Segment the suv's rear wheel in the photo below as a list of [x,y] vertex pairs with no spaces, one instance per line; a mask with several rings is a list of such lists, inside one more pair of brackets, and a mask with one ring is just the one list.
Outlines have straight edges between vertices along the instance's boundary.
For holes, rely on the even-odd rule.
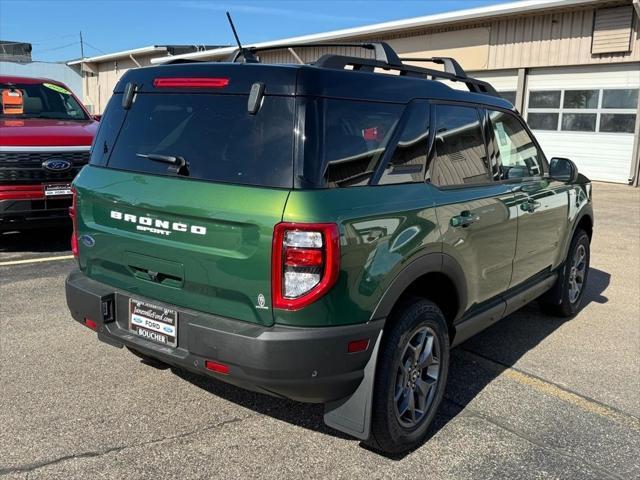
[[385,333],[379,359],[374,390],[372,433],[369,443],[372,447],[390,453],[406,451],[420,444],[426,436],[428,428],[442,399],[446,382],[449,360],[449,342],[447,325],[441,311],[434,303],[421,299],[413,299],[395,312],[391,330]]
[[590,240],[588,235],[583,229],[578,229],[574,234],[564,266],[562,274],[558,279],[559,284],[551,291],[557,291],[559,296],[554,299],[550,299],[546,296],[543,296],[540,301],[542,309],[547,313],[562,317],[572,317],[579,311],[586,288],[589,269],[590,257]]

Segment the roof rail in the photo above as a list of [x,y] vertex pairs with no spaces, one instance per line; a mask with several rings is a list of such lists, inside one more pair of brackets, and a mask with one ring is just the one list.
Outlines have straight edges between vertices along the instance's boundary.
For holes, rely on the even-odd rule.
[[[402,67],[402,62],[397,54],[389,44],[384,42],[348,43],[308,43],[302,44],[298,43],[292,44],[284,44],[275,46],[255,47],[246,47],[243,49],[252,54],[263,51],[279,50],[293,48],[308,48],[313,47],[317,48],[328,47],[355,47],[374,51],[375,59],[380,62],[382,62],[394,67]],[[242,57],[244,57],[244,53],[241,49],[237,49],[228,57],[227,61],[236,62]]]
[[423,78],[434,80],[440,79],[464,83],[471,92],[500,97],[496,90],[489,83],[467,76],[466,73],[458,63],[453,59],[446,57],[439,57],[424,59],[411,59],[411,61],[427,61],[433,63],[443,64],[446,71],[442,71],[404,64],[397,66],[375,60],[356,57],[351,57],[336,55],[325,55],[313,64],[321,68],[343,69],[348,66],[357,71],[363,71],[374,72],[376,68],[387,70],[397,70],[400,76],[405,76]]
[[408,57],[402,57],[401,60],[403,62],[417,62],[434,63],[444,65],[444,71],[451,74],[455,75],[460,78],[467,78],[467,74],[460,64],[454,59],[450,57],[430,57],[426,58]]

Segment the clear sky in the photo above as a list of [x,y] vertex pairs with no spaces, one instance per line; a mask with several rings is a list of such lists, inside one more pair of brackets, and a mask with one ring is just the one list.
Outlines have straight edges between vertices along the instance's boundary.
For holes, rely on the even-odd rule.
[[44,61],[62,61],[80,57],[79,31],[83,31],[86,57],[157,44],[233,44],[233,36],[227,24],[224,12],[229,9],[233,17],[242,42],[247,43],[283,38],[412,17],[506,2],[502,0],[357,0],[348,1],[327,0],[40,0],[0,0],[0,40],[32,42],[34,59]]

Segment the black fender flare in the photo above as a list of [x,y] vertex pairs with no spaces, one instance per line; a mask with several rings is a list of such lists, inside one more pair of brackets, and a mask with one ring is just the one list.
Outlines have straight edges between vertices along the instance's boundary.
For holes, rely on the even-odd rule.
[[[333,428],[363,440],[367,440],[370,434],[374,384],[378,353],[384,331],[384,325],[379,333],[370,358],[365,367],[363,380],[354,393],[343,399],[325,404],[324,422]],[[456,286],[459,306],[456,319],[461,316],[466,306],[467,296],[466,280],[462,268],[454,258],[443,253],[439,252],[423,255],[410,262],[394,279],[388,287],[377,305],[371,318],[375,319],[386,320],[400,296],[405,292],[406,288],[423,275],[436,272],[445,274],[452,282]]]
[[390,314],[397,301],[410,285],[421,276],[430,273],[441,273],[447,276],[455,286],[458,303],[458,310],[453,322],[462,316],[467,304],[467,286],[466,277],[460,264],[451,256],[440,252],[423,255],[412,261],[399,272],[389,285],[379,301],[371,316],[371,320],[386,319]]
[[566,268],[567,258],[573,237],[574,237],[581,221],[586,217],[588,217],[593,227],[594,219],[593,210],[590,204],[587,206],[583,207],[576,217],[571,227],[571,231],[570,235],[567,235],[566,243],[563,248],[562,261],[556,269],[558,276],[556,281],[550,289],[542,295],[542,299],[546,302],[556,305],[560,304],[562,297],[562,287],[566,273]]

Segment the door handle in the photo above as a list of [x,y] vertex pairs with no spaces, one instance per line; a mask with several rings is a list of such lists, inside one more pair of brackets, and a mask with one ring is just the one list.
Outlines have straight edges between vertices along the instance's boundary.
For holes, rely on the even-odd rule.
[[453,227],[466,227],[474,223],[479,220],[479,216],[473,215],[471,211],[465,210],[460,213],[459,215],[455,216],[450,219],[450,225]]
[[529,198],[521,204],[521,208],[522,210],[527,212],[532,213],[538,208],[541,206],[541,203],[530,198]]

